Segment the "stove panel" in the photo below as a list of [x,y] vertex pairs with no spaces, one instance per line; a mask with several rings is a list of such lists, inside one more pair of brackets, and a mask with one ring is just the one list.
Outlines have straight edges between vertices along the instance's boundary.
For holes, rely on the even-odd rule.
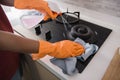
[[[74,39],[69,37],[68,35],[72,27],[76,26],[74,25],[80,25],[78,24],[88,26],[93,32],[95,35],[96,36],[87,42],[95,44],[100,48],[101,46],[110,34],[112,31],[113,30],[97,25],[93,23],[88,22],[84,20],[79,19],[79,21],[73,24],[70,24],[70,27],[69,24],[65,23],[65,24],[65,25],[63,24],[59,22],[56,20],[50,20],[46,22],[43,22],[38,25],[35,30],[36,30],[37,34],[38,32],[39,34],[40,35],[36,34],[44,40],[46,40],[50,42],[55,42],[68,39],[69,40],[75,41],[74,40]],[[80,74],[85,68],[94,56],[96,54],[92,55],[84,62],[79,61],[81,60],[77,60],[77,64],[76,67],[79,71]],[[72,16],[69,16],[69,18],[74,19]],[[66,25],[67,29],[65,29],[65,26]],[[40,34],[39,32],[40,29]],[[42,23],[42,27],[41,25]]]

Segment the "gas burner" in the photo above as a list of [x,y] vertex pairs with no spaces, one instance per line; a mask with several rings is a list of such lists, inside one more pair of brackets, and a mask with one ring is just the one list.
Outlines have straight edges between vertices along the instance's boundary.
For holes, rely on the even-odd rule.
[[57,17],[56,21],[59,23],[63,24],[66,31],[66,37],[71,40],[74,40],[78,37],[82,39],[86,42],[91,43],[95,43],[97,40],[96,35],[98,34],[95,34],[95,30],[94,32],[90,27],[89,29],[89,25],[84,25],[79,22],[80,20],[79,16],[80,18],[80,12],[72,12],[74,13],[70,12],[66,11],[68,12],[66,12],[61,15]]
[[68,38],[74,40],[78,37],[82,39],[86,42],[93,43],[95,43],[97,40],[96,35],[98,34],[94,34],[96,33],[88,27],[88,26],[80,24],[76,25],[72,27],[70,32],[68,32]]
[[[67,21],[65,23],[69,22],[67,23],[72,24],[79,22],[80,18],[79,20],[80,12],[73,12],[75,13],[69,12],[65,12],[63,13],[62,14],[62,15],[57,17],[56,20],[57,22],[62,23],[63,23],[63,21],[62,17]],[[70,18],[70,16],[71,16],[71,17]],[[71,18],[72,17],[74,18]]]

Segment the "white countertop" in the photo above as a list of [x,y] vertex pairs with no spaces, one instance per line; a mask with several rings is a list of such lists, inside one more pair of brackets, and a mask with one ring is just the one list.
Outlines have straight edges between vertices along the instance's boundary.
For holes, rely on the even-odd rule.
[[[75,6],[60,2],[55,1],[57,0],[51,0],[57,3],[62,11],[66,11],[68,7],[69,9],[69,11],[80,11],[81,13],[80,18],[87,21],[94,23],[98,25],[105,26],[103,27],[109,28],[113,30],[112,32],[101,47],[94,57],[92,59],[88,65],[84,70],[82,73],[75,74],[74,76],[69,76],[64,74],[61,70],[61,69],[54,65],[48,60],[53,57],[47,56],[37,61],[43,65],[62,80],[93,80],[101,80],[110,62],[111,61],[114,54],[118,47],[120,47],[120,18],[119,18],[112,16],[100,13],[93,11],[88,10],[80,7]],[[20,24],[16,24],[18,23],[19,17],[13,19],[11,16],[12,15],[16,13],[12,13],[10,14],[8,13],[9,20],[11,21],[13,28],[19,32],[23,35],[29,38],[35,39],[39,40],[40,38],[34,34],[33,29],[29,30],[25,28]]]

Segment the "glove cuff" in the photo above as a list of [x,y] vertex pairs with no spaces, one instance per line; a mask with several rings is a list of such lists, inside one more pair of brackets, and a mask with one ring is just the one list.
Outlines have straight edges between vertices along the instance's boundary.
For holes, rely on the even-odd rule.
[[33,61],[34,60],[36,60],[41,58],[47,55],[48,54],[49,54],[53,53],[54,49],[55,49],[53,45],[51,45],[53,44],[47,41],[41,40],[39,42],[39,48],[38,53],[36,53],[32,54]]

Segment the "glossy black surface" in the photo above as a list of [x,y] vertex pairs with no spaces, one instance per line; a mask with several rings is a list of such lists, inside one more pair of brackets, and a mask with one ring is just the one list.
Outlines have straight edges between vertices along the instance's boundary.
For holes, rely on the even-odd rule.
[[[40,29],[41,32],[40,33],[38,36],[45,40],[49,41],[50,42],[55,42],[67,39],[69,40],[73,40],[73,42],[75,38],[71,37],[69,33],[71,30],[71,28],[75,26],[76,25],[84,25],[88,27],[92,30],[93,34],[89,40],[86,40],[86,42],[92,43],[98,45],[99,49],[101,46],[107,38],[112,31],[113,30],[97,25],[93,23],[92,23],[79,19],[80,20],[76,22],[71,24],[65,24],[67,28],[66,30],[64,24],[62,24],[62,23],[55,20],[50,20],[46,22],[42,22],[42,27]],[[91,60],[92,59],[94,55],[92,55],[84,62],[80,62],[82,61],[77,60],[77,64],[76,66],[78,69],[80,74],[82,72]],[[76,18],[74,18],[70,16],[69,15],[70,20],[74,20]],[[60,18],[60,17],[61,16],[57,17]],[[39,32],[39,31],[40,30],[36,31]]]

